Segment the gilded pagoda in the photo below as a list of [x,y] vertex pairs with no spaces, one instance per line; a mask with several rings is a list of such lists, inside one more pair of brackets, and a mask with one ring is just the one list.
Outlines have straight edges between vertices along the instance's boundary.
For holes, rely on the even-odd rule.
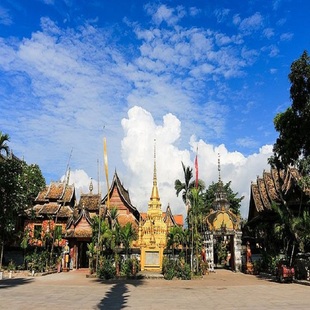
[[156,149],[154,145],[154,162],[153,185],[150,200],[148,204],[148,209],[147,214],[145,220],[141,219],[139,226],[139,244],[141,253],[140,258],[141,270],[154,271],[161,271],[163,263],[163,255],[167,242],[168,225],[164,221],[158,189],[157,183],[156,164]]

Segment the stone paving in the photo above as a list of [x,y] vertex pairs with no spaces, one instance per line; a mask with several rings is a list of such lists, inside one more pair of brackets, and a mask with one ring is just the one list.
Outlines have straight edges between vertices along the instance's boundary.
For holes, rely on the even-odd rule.
[[178,280],[169,281],[162,279],[122,280],[106,281],[86,277],[87,270],[69,271],[71,272],[34,277],[18,277],[0,280],[0,309],[118,309],[217,309],[310,309],[310,286],[293,283],[280,284],[271,279],[240,273],[236,273],[226,270],[219,270],[202,278],[188,281]]

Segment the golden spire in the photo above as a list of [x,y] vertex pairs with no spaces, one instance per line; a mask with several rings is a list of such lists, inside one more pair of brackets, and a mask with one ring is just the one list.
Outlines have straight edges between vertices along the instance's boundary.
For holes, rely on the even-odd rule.
[[160,200],[158,190],[157,181],[156,164],[156,139],[154,139],[154,167],[153,182],[153,186],[151,196],[151,201],[155,200],[159,201]]
[[219,179],[219,183],[221,183],[221,174],[220,159],[220,153],[218,153],[218,167]]

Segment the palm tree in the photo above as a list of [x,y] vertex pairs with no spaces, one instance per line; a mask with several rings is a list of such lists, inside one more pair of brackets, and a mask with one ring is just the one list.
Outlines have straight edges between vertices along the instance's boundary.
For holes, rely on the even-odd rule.
[[[195,187],[195,180],[192,180],[193,176],[193,169],[190,167],[185,167],[184,163],[182,161],[182,167],[184,175],[184,182],[181,182],[178,178],[175,182],[175,188],[177,197],[182,191],[182,199],[185,205],[186,205],[187,211],[188,212],[191,207],[192,202],[193,198],[192,195],[192,191]],[[201,191],[205,189],[205,184],[202,180],[198,179],[198,187],[197,189],[200,194],[202,192]]]
[[184,235],[183,230],[182,228],[178,226],[175,226],[171,228],[169,234],[168,233],[168,238],[167,247],[172,247],[172,254],[174,258],[175,256],[175,250],[180,244],[181,246],[184,240]]
[[10,138],[8,134],[3,134],[0,130],[0,155],[3,150],[6,154],[7,157],[9,154],[9,148],[6,142],[7,142],[11,139]]
[[110,227],[113,231],[118,223],[118,210],[116,206],[115,208],[115,206],[111,208],[109,212],[110,213],[110,217],[111,223],[110,222],[111,227]]
[[189,167],[185,167],[184,163],[182,161],[182,166],[184,174],[184,182],[181,182],[178,178],[175,182],[175,188],[177,197],[182,191],[182,198],[184,203],[187,204],[190,197],[189,196],[190,192],[190,188],[194,186],[194,182],[192,181],[191,180],[193,176],[193,169]]
[[126,257],[128,258],[129,250],[131,242],[137,239],[138,236],[136,231],[133,227],[131,223],[127,222],[126,225],[121,228],[121,240],[125,248]]

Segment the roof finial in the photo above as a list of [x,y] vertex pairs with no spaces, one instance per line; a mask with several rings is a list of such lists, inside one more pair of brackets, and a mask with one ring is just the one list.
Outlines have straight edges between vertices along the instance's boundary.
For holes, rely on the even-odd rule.
[[156,186],[157,186],[157,178],[156,163],[156,139],[154,139],[154,170],[153,181],[153,185]]
[[92,177],[90,183],[89,188],[90,194],[92,194],[93,188]]
[[220,158],[220,153],[218,153],[218,166],[219,180],[219,184],[221,181],[221,173]]
[[154,139],[154,164],[153,181],[153,185],[151,197],[151,201],[153,199],[159,200],[159,197],[157,184],[157,180],[156,163],[156,139]]

